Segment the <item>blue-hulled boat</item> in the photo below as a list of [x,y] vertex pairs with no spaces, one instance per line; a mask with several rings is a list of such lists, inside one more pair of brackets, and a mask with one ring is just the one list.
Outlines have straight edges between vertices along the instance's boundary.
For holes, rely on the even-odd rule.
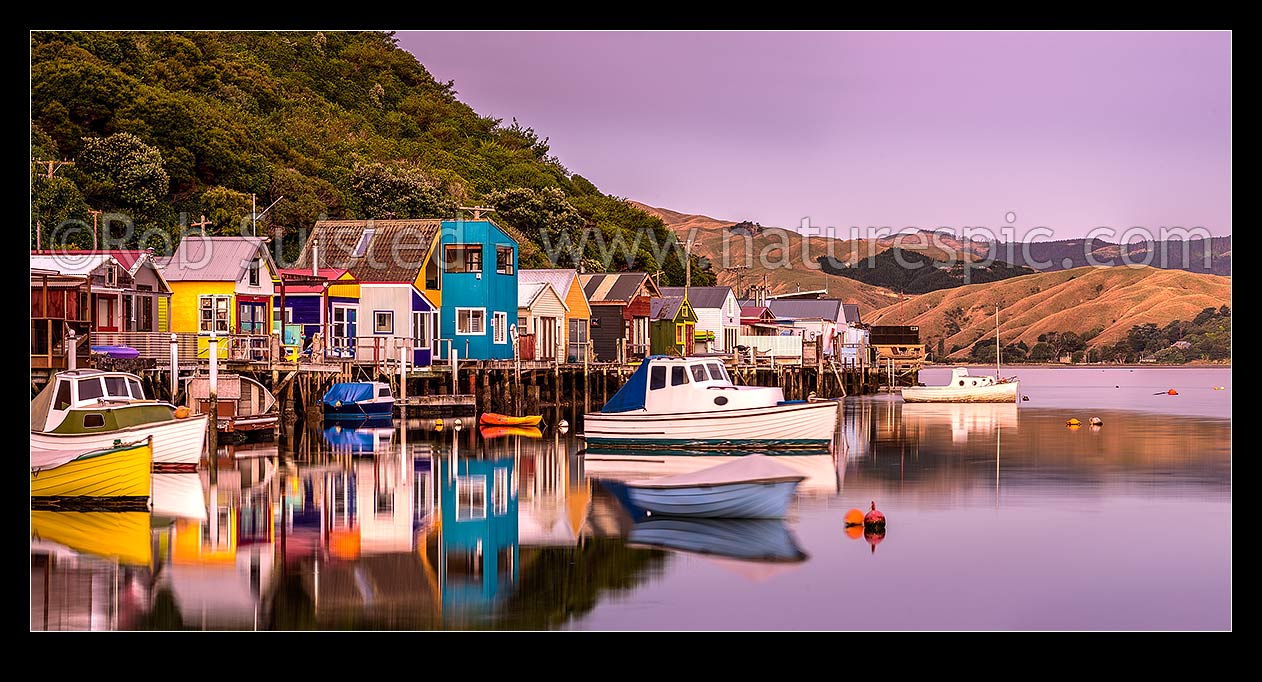
[[724,449],[740,448],[809,449],[828,447],[834,436],[840,403],[836,400],[785,401],[781,387],[736,386],[719,358],[649,356],[599,412],[584,415],[584,438],[589,447]]
[[700,471],[626,483],[626,492],[632,505],[652,515],[680,516],[710,518],[783,518],[798,485],[806,476],[766,455],[753,454]]
[[351,419],[360,420],[366,417],[392,415],[395,400],[389,385],[381,382],[351,382],[349,383],[337,383],[330,388],[323,398],[323,411],[326,419]]

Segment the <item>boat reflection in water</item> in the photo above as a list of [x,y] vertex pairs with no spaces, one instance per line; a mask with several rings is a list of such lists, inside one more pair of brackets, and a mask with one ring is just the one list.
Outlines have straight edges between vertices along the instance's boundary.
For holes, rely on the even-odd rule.
[[809,557],[800,548],[788,526],[780,519],[712,519],[653,517],[637,521],[631,528],[626,539],[630,546],[670,550],[725,560],[724,564],[751,579],[765,579],[791,565],[804,562]]
[[335,454],[358,455],[371,455],[377,452],[388,452],[394,447],[393,440],[395,430],[391,417],[385,415],[354,419],[342,419],[335,421],[326,421],[323,433],[329,451]]
[[142,628],[150,608],[148,587],[153,560],[150,530],[150,514],[146,512],[97,512],[31,511],[31,630],[113,630]]

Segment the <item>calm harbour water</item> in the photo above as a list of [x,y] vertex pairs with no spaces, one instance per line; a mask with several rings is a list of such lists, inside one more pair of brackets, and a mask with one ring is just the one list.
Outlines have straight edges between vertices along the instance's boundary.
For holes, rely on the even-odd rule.
[[[216,484],[205,473],[155,476],[153,513],[32,512],[32,630],[228,629],[233,630],[363,629],[828,630],[1190,630],[1231,628],[1231,369],[1004,368],[1004,375],[1019,375],[1029,400],[1016,405],[906,405],[887,395],[847,399],[834,453],[779,458],[808,473],[785,522],[633,520],[599,479],[643,477],[707,466],[716,458],[656,453],[629,462],[614,455],[583,455],[581,440],[545,427],[540,438],[479,433],[476,428],[434,430],[433,420],[409,419],[408,428],[311,428],[275,443],[234,446],[222,451]],[[869,538],[843,527],[844,511],[872,502],[889,518],[886,536]],[[946,370],[927,369],[921,379],[940,382]],[[1070,416],[1084,422],[1077,430],[1064,426]],[[1099,429],[1085,425],[1092,415],[1104,420]]]

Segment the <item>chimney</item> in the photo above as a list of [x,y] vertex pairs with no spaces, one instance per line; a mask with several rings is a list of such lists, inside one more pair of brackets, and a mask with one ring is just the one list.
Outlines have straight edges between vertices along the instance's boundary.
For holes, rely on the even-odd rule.
[[318,258],[319,254],[318,249],[318,237],[313,237],[312,246],[312,277],[318,277],[319,262]]

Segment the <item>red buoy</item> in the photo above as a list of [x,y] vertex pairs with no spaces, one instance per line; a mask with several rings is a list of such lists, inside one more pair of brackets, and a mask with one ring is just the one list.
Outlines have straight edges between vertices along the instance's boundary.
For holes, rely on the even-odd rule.
[[1174,389],[1172,388],[1167,391],[1168,396],[1169,395],[1178,395],[1178,392]]
[[871,553],[874,553],[877,545],[881,543],[885,538],[885,532],[883,528],[879,530],[865,530],[863,535],[865,539],[869,544],[871,548]]
[[886,522],[885,515],[875,508],[875,502],[872,500],[870,511],[864,516],[864,523],[865,529],[880,530],[884,529]]

